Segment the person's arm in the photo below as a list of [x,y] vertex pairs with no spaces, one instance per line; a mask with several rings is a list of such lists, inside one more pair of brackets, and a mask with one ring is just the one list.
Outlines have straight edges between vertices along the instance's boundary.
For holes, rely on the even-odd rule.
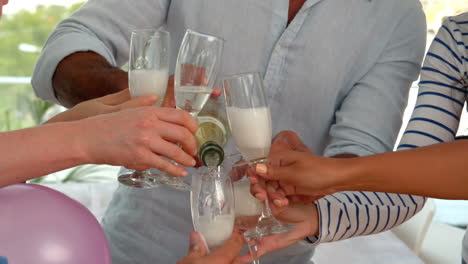
[[126,73],[118,68],[127,62],[128,58],[130,33],[134,28],[157,28],[164,23],[170,0],[156,1],[149,0],[137,1],[127,0],[121,1],[111,0],[89,1],[88,2],[69,18],[61,22],[49,38],[35,67],[32,82],[36,94],[43,99],[55,102],[59,102],[65,106],[69,107],[83,101],[119,91],[128,87]]
[[3,150],[0,155],[2,161],[0,167],[2,174],[0,177],[0,187],[22,182],[57,171],[86,163],[87,159],[78,142],[78,133],[81,133],[76,123],[60,123],[32,128],[0,133],[0,144]]
[[58,65],[52,79],[52,84],[55,96],[62,105],[67,107],[71,107],[81,102],[100,97],[123,90],[128,88],[128,73],[116,67],[112,66],[104,57],[94,52],[76,52],[64,58]]
[[468,164],[465,159],[468,155],[468,141],[462,140],[460,141],[440,144],[416,149],[365,157],[353,160],[341,168],[337,175],[343,175],[342,186],[349,190],[369,190],[376,191],[412,194],[444,199],[468,199],[468,195],[467,191],[468,185]]
[[[329,157],[347,153],[364,156],[393,150],[392,149],[402,122],[402,114],[406,103],[408,91],[411,84],[418,76],[421,62],[423,58],[426,34],[424,14],[418,3],[411,1],[412,7],[402,10],[398,17],[399,21],[393,29],[390,39],[376,63],[366,75],[354,85],[335,114],[335,121],[330,130],[331,140],[323,155]],[[319,234],[306,238],[311,242],[316,243],[336,241],[352,237],[376,233],[388,230],[406,221],[419,211],[424,206],[425,198],[397,194],[370,192],[340,192],[315,201],[319,214]]]
[[[143,107],[102,115],[71,122],[59,122],[22,130],[0,133],[0,143],[2,147],[0,168],[3,173],[0,177],[0,186],[21,182],[59,170],[82,164],[98,164],[121,165],[131,169],[144,170],[151,168],[156,168],[177,176],[185,176],[188,172],[183,168],[173,164],[160,156],[166,156],[185,166],[195,166],[195,161],[193,157],[196,153],[196,143],[194,137],[197,127],[196,121],[185,111],[168,108]],[[183,145],[183,151],[177,144]]]
[[[349,159],[324,158],[310,153],[290,152],[282,152],[270,154],[268,166],[257,165],[257,174],[279,183],[268,186],[274,189],[268,193],[281,202],[285,196],[327,196],[319,201],[331,212],[337,212],[332,217],[321,214],[320,229],[322,241],[332,241],[356,235],[371,233],[388,229],[402,222],[422,208],[425,198],[397,193],[407,193],[448,198],[466,198],[466,187],[468,183],[466,176],[468,169],[465,160],[468,142],[455,142],[406,151]],[[398,149],[409,149],[445,141],[453,140],[462,108],[466,91],[460,74],[466,66],[463,58],[468,57],[464,48],[459,45],[460,29],[453,28],[458,24],[450,18],[443,26],[427,55],[421,78],[419,95],[415,110]],[[397,194],[375,192],[369,193],[365,190],[393,192]],[[333,228],[324,234],[324,225]],[[459,51],[458,55],[454,56],[453,51]],[[360,225],[358,220],[365,223]],[[361,192],[348,192],[353,190]]]
[[467,51],[461,44],[463,40],[460,33],[468,29],[460,28],[463,24],[457,24],[456,17],[452,17],[445,20],[428,52],[422,69],[417,100],[414,110],[398,147],[399,153],[378,155],[346,161],[342,161],[294,152],[275,153],[268,158],[271,162],[270,166],[257,165],[257,173],[271,180],[278,180],[297,187],[287,195],[308,195],[317,196],[330,194],[340,190],[354,190],[383,191],[418,194],[449,198],[461,197],[462,193],[439,187],[449,185],[458,190],[463,187],[463,175],[467,174],[463,168],[465,156],[460,155],[465,142],[436,146],[416,150],[417,148],[454,140],[463,108],[467,91],[466,83],[468,82],[463,74],[463,69],[467,68]]
[[[454,140],[458,128],[467,90],[467,78],[464,72],[468,64],[466,60],[468,53],[464,46],[459,44],[464,42],[460,31],[468,30],[468,26],[459,25],[456,21],[458,17],[451,17],[446,19],[436,36],[428,52],[422,69],[417,101],[409,123],[399,144],[398,150],[407,150]],[[463,184],[463,177],[467,172],[461,157],[455,155],[462,155],[462,148],[467,143],[462,142],[458,143],[436,146],[422,150],[416,150],[393,155],[373,158],[363,160],[373,170],[378,163],[382,163],[382,159],[397,162],[395,168],[390,168],[379,178],[388,183],[389,172],[396,172],[397,168],[401,166],[401,172],[393,175],[394,181],[402,181],[398,185],[392,184],[387,188],[403,193],[423,194],[425,187],[428,195],[434,197],[459,198],[464,196],[459,191]],[[410,182],[413,186],[403,185]],[[430,173],[429,168],[436,169]],[[438,182],[438,186],[432,186]],[[377,187],[374,183],[371,187]]]

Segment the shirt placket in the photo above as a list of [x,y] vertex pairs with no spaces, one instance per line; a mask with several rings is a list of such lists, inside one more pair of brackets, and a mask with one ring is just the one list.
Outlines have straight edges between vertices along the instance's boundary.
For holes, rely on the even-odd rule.
[[[307,0],[304,4],[293,20],[291,22],[284,30],[276,42],[271,53],[266,69],[263,82],[270,100],[271,100],[280,92],[285,88],[286,74],[285,61],[292,43],[296,37],[305,21],[308,15],[310,8],[323,0]],[[284,27],[287,22],[287,8],[286,10],[286,15],[281,17],[282,21],[276,23]],[[278,4],[277,8],[284,8],[284,5],[289,6],[289,0],[283,0],[285,1]]]

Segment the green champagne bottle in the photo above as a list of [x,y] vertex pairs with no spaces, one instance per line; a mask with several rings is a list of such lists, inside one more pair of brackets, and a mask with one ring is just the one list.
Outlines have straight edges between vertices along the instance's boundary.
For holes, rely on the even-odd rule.
[[205,166],[212,168],[219,166],[223,162],[224,156],[224,151],[223,147],[227,144],[229,131],[225,107],[222,96],[211,96],[208,100],[198,116],[197,119],[199,127],[195,136],[197,141],[198,151],[198,156],[201,163]]

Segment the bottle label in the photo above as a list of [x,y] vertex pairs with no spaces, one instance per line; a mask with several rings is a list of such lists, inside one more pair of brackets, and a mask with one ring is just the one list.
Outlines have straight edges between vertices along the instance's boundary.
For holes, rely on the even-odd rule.
[[223,147],[227,142],[226,135],[227,133],[226,128],[222,122],[215,118],[210,116],[198,116],[199,129],[196,134],[197,141],[201,145],[208,141],[213,141],[217,143]]

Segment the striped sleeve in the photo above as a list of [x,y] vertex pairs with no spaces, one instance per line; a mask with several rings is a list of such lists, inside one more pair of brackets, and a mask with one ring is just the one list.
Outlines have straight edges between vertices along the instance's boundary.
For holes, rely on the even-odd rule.
[[464,34],[468,31],[468,24],[461,24],[460,17],[450,17],[443,24],[435,38],[427,54],[422,68],[417,101],[415,108],[398,147],[398,150],[410,149],[454,140],[459,125],[459,121],[465,100],[467,88],[467,68],[468,60],[467,55],[468,43],[468,35]]
[[308,241],[313,243],[332,242],[357,236],[373,234],[388,230],[406,221],[420,211],[424,205],[425,201],[425,197],[397,194],[370,192],[339,192],[325,197],[316,202],[319,208],[319,228],[320,232],[319,236],[308,237]]
[[[468,13],[460,16],[447,19],[439,31],[427,54],[422,70],[417,102],[411,118],[397,150],[409,149],[454,140],[467,91],[468,53]],[[320,235],[306,239],[312,243],[336,241],[356,236],[372,234],[388,230],[404,222],[421,210],[425,202],[425,197],[398,194],[367,192],[342,192],[327,196],[316,202],[319,209],[319,225]]]

